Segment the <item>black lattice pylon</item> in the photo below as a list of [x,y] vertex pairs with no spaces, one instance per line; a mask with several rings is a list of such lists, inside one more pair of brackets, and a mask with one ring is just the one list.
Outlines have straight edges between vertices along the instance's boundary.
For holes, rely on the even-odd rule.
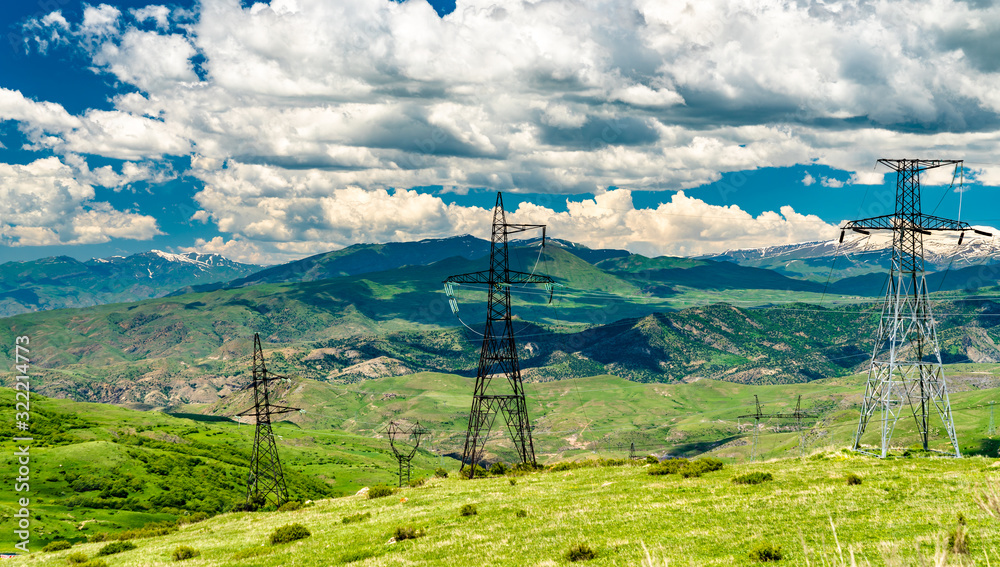
[[399,467],[399,479],[398,486],[403,487],[404,475],[407,485],[411,479],[411,462],[417,451],[422,436],[429,432],[417,422],[412,425],[407,425],[391,420],[385,431],[388,436],[391,448],[398,461]]
[[259,334],[255,334],[252,368],[252,382],[247,388],[253,391],[254,406],[236,415],[241,416],[252,415],[256,423],[255,434],[249,469],[246,499],[248,503],[253,502],[260,504],[272,503],[278,506],[288,501],[288,494],[271,425],[273,416],[295,411],[299,408],[271,405],[269,398],[269,383],[286,377],[268,373],[264,360]]
[[961,456],[952,416],[936,330],[936,323],[931,311],[925,277],[923,237],[935,231],[960,232],[959,245],[967,232],[991,236],[965,223],[921,213],[920,172],[953,164],[958,172],[963,165],[960,160],[879,159],[879,163],[887,166],[896,172],[896,201],[894,214],[851,221],[842,228],[841,242],[847,229],[863,234],[881,230],[893,231],[892,263],[884,303],[870,363],[867,384],[853,446],[854,450],[865,452],[860,444],[869,422],[878,412],[881,432],[880,449],[876,456],[887,457],[894,429],[905,404],[911,409],[924,450],[929,450],[930,414],[935,412],[944,426],[954,456]]
[[476,465],[481,460],[487,439],[497,416],[502,415],[521,462],[534,465],[535,458],[530,426],[511,320],[511,305],[510,286],[516,284],[544,284],[552,298],[553,280],[547,276],[509,270],[508,239],[510,235],[533,229],[542,229],[542,247],[545,241],[544,225],[510,224],[506,222],[502,199],[502,195],[498,192],[493,219],[489,270],[451,276],[445,280],[445,289],[454,311],[458,309],[452,293],[452,286],[458,284],[485,284],[488,289],[487,315],[462,461],[463,466],[471,467],[469,478],[474,478]]

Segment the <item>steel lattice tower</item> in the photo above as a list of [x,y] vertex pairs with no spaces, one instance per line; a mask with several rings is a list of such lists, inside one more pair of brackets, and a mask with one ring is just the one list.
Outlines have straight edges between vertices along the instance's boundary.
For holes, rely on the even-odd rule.
[[893,230],[892,266],[868,374],[867,386],[853,448],[862,452],[861,441],[870,420],[877,411],[881,414],[881,457],[886,457],[893,432],[905,402],[910,406],[920,435],[923,448],[928,449],[930,412],[934,411],[942,421],[956,457],[961,456],[953,421],[934,320],[928,300],[924,266],[923,236],[936,231],[961,232],[960,245],[966,231],[987,235],[965,223],[921,213],[920,172],[948,165],[962,168],[962,160],[881,159],[877,161],[897,172],[895,213],[848,222],[842,229],[841,242],[847,229],[867,235],[874,230]]
[[288,500],[288,493],[278,455],[276,444],[271,426],[271,416],[297,411],[298,408],[271,405],[269,399],[269,383],[286,377],[268,373],[264,360],[259,334],[255,334],[252,368],[252,383],[247,387],[253,389],[254,406],[238,414],[239,416],[250,415],[254,417],[256,423],[254,442],[249,469],[247,491],[247,502],[264,502],[273,501],[278,507]]
[[399,463],[399,487],[403,487],[403,478],[405,473],[407,485],[410,481],[411,471],[411,462],[414,457],[419,446],[421,437],[429,432],[417,422],[412,426],[407,426],[391,420],[385,431],[389,438],[391,448]]
[[[462,461],[463,466],[468,465],[471,470],[469,478],[474,478],[475,466],[479,462],[494,421],[498,415],[502,415],[522,463],[536,464],[533,443],[511,320],[511,305],[510,288],[512,284],[544,283],[551,296],[553,280],[547,276],[509,270],[508,239],[510,235],[533,229],[542,229],[542,246],[545,239],[544,225],[510,224],[506,222],[501,193],[498,193],[493,218],[490,260],[490,268],[485,271],[450,276],[445,281],[445,288],[454,309],[458,306],[452,296],[452,284],[486,284],[488,288],[487,315]],[[495,377],[505,379],[498,384],[494,382]]]

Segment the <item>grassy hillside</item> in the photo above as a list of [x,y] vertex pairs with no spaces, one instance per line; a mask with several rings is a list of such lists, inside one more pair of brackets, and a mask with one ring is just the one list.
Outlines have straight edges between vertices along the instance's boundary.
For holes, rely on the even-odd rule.
[[[254,430],[252,426],[210,419],[206,416],[174,417],[158,412],[139,412],[108,405],[72,402],[32,396],[31,490],[34,540],[41,544],[57,538],[78,541],[99,532],[115,532],[156,522],[176,520],[197,512],[216,514],[245,499],[247,472]],[[299,500],[353,493],[362,486],[396,480],[396,462],[384,439],[329,430],[305,431],[291,423],[275,424],[290,495]],[[14,461],[13,424],[8,419],[0,424],[3,477],[13,487]],[[5,489],[0,496],[0,543],[12,538],[15,491]],[[414,462],[416,475],[426,476],[444,461],[423,451]],[[5,388],[0,391],[0,405],[13,408],[13,392]]]
[[[996,488],[1000,478],[992,459],[905,459],[882,461],[836,452],[820,452],[806,459],[735,465],[694,478],[649,475],[645,465],[571,469],[471,481],[438,478],[390,497],[371,500],[355,496],[323,501],[295,512],[226,514],[161,537],[134,540],[136,549],[107,557],[109,566],[172,565],[171,553],[182,544],[199,550],[200,556],[184,564],[260,566],[271,565],[324,566],[344,564],[375,565],[421,564],[425,565],[488,564],[492,565],[565,564],[569,548],[585,543],[596,555],[587,565],[756,565],[749,552],[764,543],[781,549],[783,564],[808,565],[875,565],[966,565],[1000,561],[995,543],[1000,537],[1000,524],[972,501],[985,483]],[[83,544],[66,551],[34,554],[14,565],[64,566],[70,552],[94,556],[105,544]],[[269,536],[276,528],[294,523],[304,525],[312,535],[293,543],[270,545]],[[961,521],[969,556],[957,555],[934,563]],[[749,472],[771,473],[773,480],[757,485],[734,484],[733,479]],[[396,541],[395,535],[399,527],[414,528],[419,538]],[[465,516],[459,514],[462,505],[475,505],[477,514]],[[862,484],[848,486],[846,475],[859,475]],[[887,517],[873,530],[872,519]],[[345,518],[359,517],[363,520],[346,523]]]

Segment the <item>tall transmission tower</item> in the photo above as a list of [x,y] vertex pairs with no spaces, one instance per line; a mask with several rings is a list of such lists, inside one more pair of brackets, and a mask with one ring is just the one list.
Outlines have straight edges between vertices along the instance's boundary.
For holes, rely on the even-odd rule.
[[987,435],[991,437],[996,434],[996,430],[994,418],[994,411],[995,401],[989,402],[990,412],[989,423],[987,433]]
[[[928,450],[930,413],[934,411],[942,421],[956,458],[961,456],[953,421],[934,320],[928,299],[925,279],[923,237],[935,231],[960,232],[960,245],[967,231],[986,236],[992,235],[973,228],[966,223],[921,213],[920,172],[953,164],[959,171],[963,162],[958,160],[881,159],[877,161],[896,172],[896,206],[893,214],[852,221],[842,227],[841,242],[847,229],[866,235],[872,231],[887,230],[893,233],[892,263],[886,294],[869,369],[866,390],[853,446],[856,451],[886,457],[894,429],[906,402],[912,411],[924,450]],[[862,450],[861,442],[869,421],[877,411],[881,414],[881,455]]]
[[551,303],[554,281],[547,276],[509,270],[508,239],[510,235],[534,229],[542,229],[542,247],[545,241],[545,225],[510,224],[506,222],[502,199],[502,195],[498,192],[493,218],[489,270],[450,276],[444,281],[446,294],[453,310],[457,313],[457,302],[454,296],[453,286],[457,284],[485,284],[488,288],[487,315],[462,461],[463,466],[468,465],[471,469],[469,479],[474,478],[475,468],[482,456],[485,444],[497,415],[502,415],[521,462],[536,464],[529,420],[511,320],[510,286],[516,284],[544,284]]
[[416,422],[412,425],[402,424],[391,420],[385,431],[389,438],[391,448],[399,463],[399,479],[398,486],[402,487],[404,474],[408,485],[410,481],[411,471],[411,462],[415,455],[420,443],[421,437],[429,431]]
[[753,418],[754,422],[751,439],[751,456],[750,463],[754,462],[757,456],[757,451],[761,420],[768,419],[791,419],[795,420],[795,429],[799,437],[799,452],[800,456],[804,456],[805,440],[805,434],[802,425],[802,419],[810,419],[818,417],[816,413],[812,411],[803,411],[801,408],[801,395],[798,396],[795,408],[792,413],[764,413],[757,395],[755,395],[755,413],[738,416],[738,419]]
[[273,381],[287,378],[279,375],[271,374],[266,370],[259,334],[255,334],[252,367],[252,383],[247,387],[253,389],[254,406],[236,415],[241,416],[250,415],[254,417],[256,425],[254,441],[249,470],[247,490],[247,502],[272,502],[279,506],[288,500],[288,493],[283,474],[271,425],[273,416],[301,410],[292,407],[272,405],[269,400],[269,384]]

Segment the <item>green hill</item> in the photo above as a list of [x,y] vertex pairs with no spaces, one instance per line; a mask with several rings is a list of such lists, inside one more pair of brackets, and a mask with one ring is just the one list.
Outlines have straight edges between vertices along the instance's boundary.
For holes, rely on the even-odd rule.
[[[1000,537],[1000,523],[973,502],[985,483],[997,489],[992,459],[875,460],[837,452],[822,452],[808,458],[733,465],[689,479],[674,475],[652,476],[644,464],[553,470],[516,477],[475,480],[433,479],[422,486],[372,501],[358,496],[319,501],[313,506],[291,512],[225,514],[163,536],[131,540],[137,548],[107,557],[112,566],[174,565],[171,555],[181,544],[196,549],[201,556],[186,563],[197,565],[396,565],[401,564],[444,565],[488,563],[492,565],[563,564],[570,549],[584,544],[593,554],[587,565],[759,565],[749,554],[762,546],[780,550],[781,564],[818,565],[967,565],[979,558],[1000,561],[994,544]],[[94,557],[105,544],[92,542],[54,553],[37,553],[13,565],[65,566],[70,552]],[[277,528],[300,523],[311,535],[293,543],[270,544],[269,537]],[[967,556],[943,551],[957,529],[967,538]],[[735,484],[736,477],[750,473],[770,473],[772,480],[756,485]],[[862,484],[850,485],[844,480],[848,474],[858,475]],[[476,514],[460,515],[462,506],[474,506]],[[885,516],[886,521],[873,530],[872,519]],[[416,538],[399,539],[408,529]]]

